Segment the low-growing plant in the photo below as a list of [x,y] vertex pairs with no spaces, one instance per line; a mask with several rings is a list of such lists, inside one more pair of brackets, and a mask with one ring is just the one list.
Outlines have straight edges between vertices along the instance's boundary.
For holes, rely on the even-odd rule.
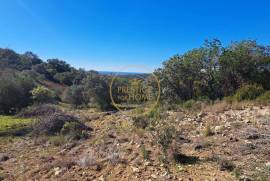
[[195,106],[196,101],[191,99],[192,100],[189,100],[183,103],[182,106],[182,107],[186,109],[190,109],[193,108],[194,104]]
[[268,102],[269,104],[270,100],[270,91],[267,91],[256,99],[260,102]]
[[95,153],[89,152],[91,153],[88,153],[82,156],[81,157],[77,162],[78,165],[84,168],[87,167],[93,166],[97,165],[97,157],[93,154]]
[[219,166],[219,169],[222,171],[230,171],[230,172],[234,170],[235,168],[235,166],[232,161],[224,159],[220,159],[218,162]]
[[50,145],[51,144],[55,146],[60,146],[65,144],[66,142],[66,141],[65,137],[61,135],[56,135],[58,136],[53,136],[49,138]]
[[29,118],[36,117],[44,116],[49,115],[55,113],[62,113],[62,111],[61,111],[54,106],[55,105],[46,104],[42,104],[40,105],[34,105],[26,108],[21,111],[17,114],[17,117]]
[[145,146],[143,144],[141,147],[141,153],[144,160],[149,160],[150,156],[150,151],[146,150]]
[[210,136],[214,135],[214,134],[213,130],[212,130],[210,125],[207,125],[204,130],[204,136],[207,136],[205,137]]
[[144,116],[137,116],[139,117],[134,117],[133,119],[133,123],[136,128],[140,128],[145,129],[149,124],[149,123],[148,119]]
[[47,88],[43,86],[39,86],[35,88],[34,88],[31,93],[32,93],[32,97],[35,102],[40,103],[49,103],[54,101],[54,96],[52,91]]
[[262,86],[261,85],[253,84],[247,84],[249,85],[245,85],[238,89],[235,94],[234,97],[237,101],[249,100],[253,100],[255,99],[264,93],[264,90]]
[[66,136],[68,140],[69,139],[73,140],[76,139],[80,139],[87,138],[88,136],[87,131],[86,133],[86,128],[82,123],[76,122],[66,122],[63,126],[60,132],[61,134]]
[[88,131],[91,129],[83,124],[84,123],[79,122],[76,117],[70,115],[55,113],[49,115],[40,117],[33,126],[33,134],[34,136],[47,135],[52,136],[61,134],[61,135],[65,136],[70,139],[79,139],[85,137],[85,135],[84,131]]
[[172,126],[164,126],[166,127],[162,128],[158,134],[158,145],[159,143],[162,147],[162,151],[163,149],[164,154],[167,154],[167,150],[172,142],[176,131],[174,127]]

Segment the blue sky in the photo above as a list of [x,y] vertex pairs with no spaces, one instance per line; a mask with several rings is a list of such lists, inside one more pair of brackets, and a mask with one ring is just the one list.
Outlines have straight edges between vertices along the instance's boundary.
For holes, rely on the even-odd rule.
[[121,67],[129,65],[143,65],[152,70],[161,66],[162,62],[173,55],[182,53],[190,49],[201,46],[205,39],[219,38],[224,44],[243,39],[254,39],[263,44],[270,44],[270,2],[266,0],[196,0],[183,1],[179,0],[66,0],[0,0],[0,47],[13,49],[21,53],[29,50],[39,55],[42,59],[53,58],[63,59],[73,66],[88,69],[111,71],[117,71]]

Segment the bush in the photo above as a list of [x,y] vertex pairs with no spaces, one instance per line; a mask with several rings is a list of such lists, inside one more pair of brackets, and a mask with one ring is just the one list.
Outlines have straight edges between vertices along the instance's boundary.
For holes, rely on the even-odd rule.
[[235,166],[231,161],[223,159],[219,160],[219,169],[222,171],[227,171],[225,170],[229,171],[233,171],[235,167]]
[[49,115],[55,113],[62,113],[61,111],[54,106],[52,105],[47,104],[44,104],[40,105],[34,105],[22,110],[18,115],[17,113],[17,117],[27,118],[36,117],[44,116]]
[[267,101],[270,102],[270,91],[266,91],[266,92],[257,98],[258,101],[267,102]]
[[49,138],[49,142],[53,145],[56,146],[60,146],[64,144],[65,144],[66,140],[64,136],[60,135],[58,136],[54,136]]
[[83,88],[82,86],[78,86],[74,85],[70,87],[64,92],[64,94],[63,98],[64,102],[74,105],[76,107],[83,104],[87,102],[84,98],[83,93]]
[[205,128],[204,132],[204,136],[206,136],[206,137],[214,135],[214,133],[211,128],[210,125],[207,125]]
[[147,119],[145,118],[147,117],[141,116],[139,117],[134,117],[133,119],[133,123],[135,127],[145,129],[148,125],[149,123]]
[[52,91],[51,91],[47,88],[43,86],[39,86],[34,89],[33,89],[31,93],[32,93],[33,100],[37,103],[50,103],[54,101],[54,97]]
[[187,109],[191,109],[195,103],[195,101],[193,100],[189,100],[185,102],[182,104],[183,109],[184,108]]
[[175,134],[175,130],[176,131],[174,127],[172,126],[167,126],[165,127],[159,132],[158,137],[158,142],[162,147],[163,152],[166,154],[167,152],[167,150],[172,142]]
[[81,132],[90,130],[90,128],[86,126],[82,123],[78,121],[75,117],[61,113],[52,113],[52,114],[45,116],[40,117],[37,121],[33,126],[33,135],[37,136],[44,135],[56,135],[61,134],[66,136],[70,136],[70,138],[78,138],[77,136],[78,132]]
[[24,107],[28,106],[31,102],[31,97],[30,90],[32,90],[34,86],[34,84],[32,80],[31,79],[20,74],[10,73],[11,72],[7,73],[3,73],[1,74],[0,83],[0,114],[13,114],[15,113]]
[[264,90],[262,86],[261,85],[253,84],[247,84],[249,85],[245,85],[241,87],[241,88],[237,90],[235,96],[234,96],[237,101],[249,100],[253,100],[255,99],[264,93]]
[[86,126],[79,122],[66,122],[63,126],[60,132],[62,136],[63,135],[66,135],[67,139],[72,139],[70,140],[79,139],[87,138],[88,136],[88,135],[86,131]]

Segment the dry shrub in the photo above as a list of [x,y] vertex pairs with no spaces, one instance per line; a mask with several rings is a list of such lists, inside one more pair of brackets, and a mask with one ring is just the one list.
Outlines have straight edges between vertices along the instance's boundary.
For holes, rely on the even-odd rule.
[[54,106],[49,104],[44,104],[40,105],[34,105],[27,108],[23,110],[18,114],[17,113],[17,117],[28,118],[44,116],[53,114],[54,113],[62,113],[62,111],[61,111]]
[[81,156],[81,157],[77,162],[78,165],[84,168],[93,166],[97,165],[97,159],[96,155],[92,152],[85,154]]
[[91,129],[85,125],[77,120],[77,118],[73,116],[59,113],[53,113],[39,118],[33,126],[33,135],[35,136],[48,135],[57,135],[61,133],[63,135],[69,135],[77,137],[78,134],[83,134],[84,131],[88,131]]
[[230,161],[225,159],[221,159],[218,161],[219,165],[219,169],[222,171],[230,171],[230,172],[234,170],[235,166],[232,161]]
[[112,146],[108,148],[107,157],[108,162],[113,165],[116,165],[120,163],[124,163],[125,162],[122,158],[120,151],[117,147],[117,145],[112,145]]
[[210,136],[214,135],[213,129],[212,131],[210,124],[209,126],[208,124],[205,128],[204,132],[204,136],[207,136],[205,137]]
[[145,129],[149,124],[149,120],[144,116],[140,116],[138,117],[134,117],[133,119],[133,123],[136,128],[140,128]]
[[222,112],[226,111],[230,109],[230,104],[228,102],[224,101],[217,101],[219,102],[212,104],[214,105],[206,106],[207,107],[203,108],[203,111],[217,113],[224,113]]

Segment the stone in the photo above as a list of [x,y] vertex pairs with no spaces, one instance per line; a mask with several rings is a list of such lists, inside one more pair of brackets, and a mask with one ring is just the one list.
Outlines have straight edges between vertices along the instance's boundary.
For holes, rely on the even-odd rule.
[[59,168],[61,167],[56,167],[55,169],[54,167],[54,172],[55,176],[61,175],[59,174],[63,171]]
[[135,173],[139,173],[140,172],[139,168],[131,166],[133,172]]
[[215,126],[214,131],[216,133],[221,133],[224,128],[225,127],[221,125],[219,126]]

